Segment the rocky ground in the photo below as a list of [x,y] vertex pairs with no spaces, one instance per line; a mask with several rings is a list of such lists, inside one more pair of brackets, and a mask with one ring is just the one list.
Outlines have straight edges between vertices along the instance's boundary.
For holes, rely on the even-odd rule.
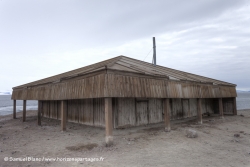
[[[58,166],[62,167],[75,166],[130,166],[128,167],[137,166],[164,166],[178,167],[182,166],[221,167],[243,167],[250,166],[250,110],[240,110],[237,116],[225,116],[223,120],[216,116],[204,117],[202,125],[197,125],[195,119],[172,121],[172,132],[164,132],[164,123],[125,129],[114,130],[114,145],[111,147],[105,147],[105,130],[102,128],[98,128],[72,123],[68,123],[66,132],[60,132],[60,121],[42,118],[42,126],[37,126],[36,111],[27,111],[27,121],[23,123],[21,116],[22,112],[17,114],[18,119],[12,119],[12,115],[4,116],[0,116],[0,166]],[[197,132],[198,137],[194,138],[188,138],[185,133],[189,128]],[[67,158],[87,158],[85,159],[77,159],[81,162],[72,161],[66,162]],[[21,162],[16,160],[24,160],[25,156],[30,161]],[[94,157],[104,161],[95,161]],[[56,162],[52,159],[45,158],[55,158]]]

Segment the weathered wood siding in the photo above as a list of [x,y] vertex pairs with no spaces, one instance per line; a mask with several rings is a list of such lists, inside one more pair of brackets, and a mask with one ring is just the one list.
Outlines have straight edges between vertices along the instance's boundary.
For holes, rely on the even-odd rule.
[[[82,99],[80,100],[68,100],[67,103],[67,121],[72,122],[84,124],[88,125],[92,125],[96,126],[103,127],[105,126],[104,111],[104,99]],[[42,113],[44,117],[46,117],[61,120],[61,113],[60,109],[61,109],[60,105],[61,101],[42,101],[42,105],[43,105],[42,109]]]
[[97,99],[93,99],[93,108],[94,122],[94,126],[105,127],[105,113],[104,98],[95,98]]
[[93,76],[87,76],[71,79],[63,82],[55,83],[49,83],[45,85],[40,85],[27,88],[13,90],[12,99],[25,100],[62,100],[77,99],[94,98],[115,97],[138,98],[218,98],[235,97],[237,96],[235,86],[221,86],[204,83],[191,82],[183,81],[178,81],[170,80],[166,78],[154,77],[144,77],[125,75],[99,73]]
[[163,120],[163,112],[164,114],[163,107],[163,100],[161,99],[149,99],[148,101],[148,105],[149,119],[149,123],[155,123],[162,122]]
[[85,124],[88,125],[92,125],[93,127],[94,123],[94,114],[93,107],[94,109],[93,105],[94,106],[93,100],[94,101],[93,99],[83,99],[85,100],[80,100],[79,105],[80,105],[79,110],[80,110],[79,113],[79,123]]
[[183,114],[183,118],[185,118],[189,117],[190,113],[189,108],[189,99],[182,99],[182,106]]
[[[133,126],[137,126],[149,124],[162,122],[164,117],[163,106],[163,99],[149,98],[112,98],[113,120],[113,124],[114,128],[124,128]],[[93,126],[104,127],[105,123],[104,98],[97,98],[93,99],[69,100],[67,102],[67,121],[72,122],[84,124]],[[191,117],[197,116],[197,99],[179,99],[175,98],[170,100],[170,106],[171,120],[181,119]],[[60,105],[61,101],[42,101],[42,112],[43,116],[55,119],[60,119]],[[211,99],[201,99],[202,108],[202,113],[218,113],[218,99]],[[223,98],[223,105],[224,113],[231,114],[233,113],[233,98]]]
[[114,116],[113,118],[115,119],[114,122],[114,127],[117,128],[123,128],[133,126],[137,125],[136,124],[136,116],[135,103],[135,99],[133,98],[115,98],[114,100],[115,104],[114,102],[113,112]]
[[79,121],[79,115],[80,109],[79,100],[68,100],[67,103],[68,108],[67,109],[67,121],[72,122],[78,123]]
[[190,109],[190,113],[189,117],[192,117],[197,116],[197,99],[189,99]]
[[226,114],[233,114],[234,108],[233,103],[234,105],[233,100],[235,99],[231,98],[224,98],[222,99],[223,101],[223,112]]
[[183,118],[182,102],[182,99],[171,99],[170,103],[171,107],[171,120],[179,119]]
[[148,101],[136,101],[136,115],[137,123],[138,127],[140,125],[145,125],[149,123],[148,118]]

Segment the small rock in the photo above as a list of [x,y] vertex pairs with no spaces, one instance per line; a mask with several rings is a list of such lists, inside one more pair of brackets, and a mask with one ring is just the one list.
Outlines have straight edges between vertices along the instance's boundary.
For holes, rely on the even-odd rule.
[[240,133],[244,133],[244,131],[240,131]]
[[29,127],[27,126],[25,127],[23,128],[26,129]]
[[240,137],[240,134],[234,134],[234,137]]
[[1,129],[3,127],[1,126],[0,126]]
[[0,152],[3,152],[1,149]]
[[198,135],[196,131],[192,129],[188,129],[187,131],[186,129],[186,136],[189,138],[194,138],[198,137]]
[[243,113],[242,115],[241,113],[240,116],[244,117]]
[[13,154],[14,154],[17,152],[15,151],[10,152]]

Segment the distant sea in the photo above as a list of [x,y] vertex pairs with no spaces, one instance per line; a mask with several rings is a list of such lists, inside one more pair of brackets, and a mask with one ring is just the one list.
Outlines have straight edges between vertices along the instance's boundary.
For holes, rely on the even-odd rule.
[[[12,114],[13,110],[13,102],[11,99],[11,95],[0,95],[0,115],[5,115]],[[237,104],[237,110],[248,109],[250,109],[250,92],[237,92],[238,97],[236,98]],[[37,108],[38,102],[33,100],[27,100],[27,110],[37,110]],[[17,112],[23,111],[22,110],[23,100],[17,100]]]
[[[11,95],[0,95],[0,115],[5,115],[12,114],[13,112],[13,100],[11,100]],[[26,109],[29,110],[37,110],[38,102],[33,100],[27,100]],[[16,108],[17,112],[19,112],[23,110],[23,101],[21,100],[17,100],[16,103]]]

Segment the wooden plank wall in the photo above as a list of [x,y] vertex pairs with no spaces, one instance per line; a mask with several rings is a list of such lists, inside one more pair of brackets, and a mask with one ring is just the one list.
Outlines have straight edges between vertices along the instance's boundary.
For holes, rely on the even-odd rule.
[[80,100],[79,103],[80,106],[79,111],[80,109],[79,114],[79,123],[88,125],[92,125],[93,127],[94,123],[94,113],[93,108],[94,104],[93,103],[93,99],[83,99],[85,100]]
[[149,118],[149,123],[155,123],[162,122],[163,120],[163,113],[164,115],[163,108],[163,103],[162,99],[149,99],[148,102]]
[[[164,117],[163,108],[163,99],[148,98],[112,98],[113,112],[113,124],[114,128],[123,128],[162,122]],[[68,104],[67,117],[68,121],[71,122],[79,123],[93,126],[104,127],[105,125],[104,98],[98,98],[94,99],[68,100],[67,103]],[[191,117],[197,117],[197,99],[170,99],[170,104],[171,120],[181,119]],[[42,112],[44,117],[47,117],[60,120],[60,105],[61,101],[42,101],[43,106],[43,110]],[[201,99],[202,107],[202,113],[218,113],[218,99]],[[233,98],[223,98],[223,105],[224,113],[233,114]]]
[[79,121],[79,117],[80,107],[81,105],[79,104],[81,100],[69,100],[67,101],[68,105],[67,103],[68,108],[67,109],[67,121],[72,122],[78,123]]
[[182,102],[182,99],[172,99],[170,100],[171,110],[171,120],[179,119],[183,118]]
[[237,96],[235,86],[230,86],[214,85],[210,83],[202,83],[183,81],[179,81],[169,80],[166,78],[130,76],[129,75],[107,74],[101,73],[103,74],[97,74],[93,76],[83,76],[86,78],[77,78],[70,80],[62,82],[56,83],[49,83],[45,85],[36,86],[25,89],[13,89],[12,99],[21,100],[51,100],[74,99],[96,98],[111,97],[143,98],[218,98],[235,97]]
[[104,98],[95,98],[97,99],[93,99],[93,110],[94,120],[93,118],[94,122],[94,126],[103,127],[105,127],[105,113]]
[[196,98],[194,99],[189,99],[190,110],[190,114],[189,117],[193,117],[197,116],[197,99]]
[[138,127],[140,125],[145,125],[149,123],[148,116],[149,116],[148,109],[148,101],[136,101],[136,115],[137,123]]
[[115,101],[113,109],[114,117],[115,120],[114,121],[115,124],[114,125],[115,128],[123,128],[133,126],[137,125],[136,124],[136,112],[135,107],[136,105],[135,98],[115,98],[114,101]]
[[233,104],[233,100],[235,99],[231,98],[224,98],[222,99],[223,101],[223,110],[224,114],[233,114],[233,109],[234,111]]
[[[99,98],[97,99],[90,99],[72,100],[68,100],[67,103],[67,121],[89,125],[101,127],[105,127],[104,108],[104,99]],[[46,117],[61,120],[61,115],[60,108],[61,101],[42,101],[43,108],[42,112],[44,117]]]
[[181,118],[188,118],[190,114],[189,107],[190,107],[189,104],[189,99],[182,99],[182,103],[183,117]]

